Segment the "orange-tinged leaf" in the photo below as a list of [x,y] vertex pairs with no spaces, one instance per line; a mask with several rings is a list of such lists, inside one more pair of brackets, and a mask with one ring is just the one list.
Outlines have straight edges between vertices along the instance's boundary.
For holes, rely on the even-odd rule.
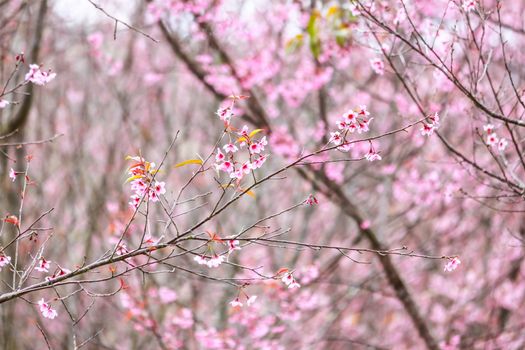
[[12,224],[16,226],[19,226],[19,222],[18,218],[14,215],[10,215],[3,220],[7,223],[8,223]]
[[190,164],[197,164],[201,165],[203,164],[202,160],[198,159],[191,159],[179,163],[175,165],[175,168],[181,167]]
[[287,268],[281,268],[277,271],[276,275],[279,275],[287,272],[290,270]]

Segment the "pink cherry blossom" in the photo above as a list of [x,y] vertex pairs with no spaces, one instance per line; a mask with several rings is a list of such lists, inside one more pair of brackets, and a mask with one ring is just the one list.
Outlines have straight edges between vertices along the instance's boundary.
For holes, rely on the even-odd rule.
[[18,176],[18,172],[15,171],[11,168],[10,167],[9,176],[13,183],[16,179],[17,174]]
[[371,66],[375,73],[379,75],[383,75],[384,73],[384,64],[382,60],[378,58],[375,58],[370,61]]
[[224,147],[223,148],[226,153],[234,153],[238,151],[238,147],[231,143],[224,145]]
[[448,261],[444,268],[444,271],[447,272],[447,271],[450,272],[455,270],[461,263],[461,262],[458,257],[454,257],[454,258]]
[[2,99],[0,99],[0,109],[2,109],[8,106],[10,103],[9,101]]
[[233,300],[230,303],[230,305],[233,307],[241,307],[244,305],[240,302],[239,298],[237,298]]
[[5,266],[11,263],[11,257],[9,256],[4,255],[0,255],[0,269]]
[[36,64],[32,64],[28,67],[30,68],[29,72],[25,75],[25,80],[34,83],[34,84],[43,86],[51,81],[56,77],[56,73],[52,73],[51,71],[46,72],[40,70],[40,66]]
[[305,201],[305,204],[312,206],[314,205],[318,205],[319,203],[316,197],[314,197],[311,193]]
[[56,310],[51,308],[50,304],[46,303],[44,299],[43,298],[38,301],[38,306],[39,304],[40,311],[45,318],[53,319],[58,316],[58,314]]
[[42,272],[49,272],[50,264],[52,262],[45,259],[42,257],[39,261],[35,267],[35,270]]
[[220,148],[217,148],[217,151],[215,157],[216,162],[221,162],[225,160],[225,155],[221,152]]

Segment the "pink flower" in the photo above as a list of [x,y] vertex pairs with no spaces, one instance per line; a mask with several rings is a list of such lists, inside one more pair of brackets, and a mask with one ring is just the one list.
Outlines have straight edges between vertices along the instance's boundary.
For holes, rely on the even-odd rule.
[[498,143],[498,139],[494,133],[492,133],[488,135],[487,138],[486,143],[487,141],[487,145],[492,146],[496,145]]
[[135,194],[130,196],[130,202],[127,203],[134,209],[137,209],[139,206],[141,200],[141,196]]
[[219,117],[225,124],[229,124],[231,119],[233,116],[233,109],[231,104],[230,106],[222,107],[219,108],[216,113]]
[[342,137],[341,136],[340,132],[336,131],[337,132],[331,132],[330,135],[331,135],[329,141],[335,145],[340,145],[343,141]]
[[453,259],[449,260],[449,262],[445,265],[444,270],[444,271],[449,272],[454,271],[461,263],[461,262],[458,257],[454,257]]
[[423,136],[430,136],[432,135],[434,130],[434,126],[431,124],[429,124],[423,123],[423,127],[420,129]]
[[215,157],[216,161],[216,162],[220,162],[224,160],[225,159],[225,155],[221,152],[220,148],[217,148],[217,152]]
[[29,66],[30,70],[26,75],[24,80],[29,81],[37,85],[43,86],[51,81],[56,77],[56,73],[51,73],[51,69],[47,72],[43,71],[40,70],[40,66],[36,64],[32,64]]
[[156,180],[153,190],[156,194],[160,196],[161,195],[166,193],[165,184],[165,182],[157,182]]
[[8,106],[10,103],[9,101],[1,99],[0,102],[0,109],[2,109]]
[[365,156],[366,159],[370,162],[376,161],[377,160],[381,160],[382,158],[375,150],[371,144],[371,147],[369,151]]
[[16,177],[18,173],[11,168],[9,172],[9,176],[11,179],[13,183],[16,179]]
[[296,282],[296,281],[292,275],[291,273],[285,273],[285,274],[282,278],[283,283],[288,286],[288,289],[300,288],[300,284]]
[[440,126],[440,119],[437,111],[432,115],[426,116],[429,121],[429,123],[423,123],[423,127],[420,130],[422,135],[425,136],[431,136],[436,129]]
[[487,124],[483,126],[484,131],[488,134],[491,134],[494,130],[494,125],[490,124]]
[[262,151],[264,147],[259,143],[257,142],[253,142],[255,143],[250,144],[249,148],[250,154],[258,154]]
[[231,239],[227,241],[229,250],[229,253],[233,252],[235,250],[241,250],[240,244],[238,240],[231,240]]
[[500,152],[501,150],[501,152],[505,151],[506,147],[508,146],[508,142],[505,138],[501,138],[498,143],[498,148]]
[[233,307],[242,307],[243,305],[239,300],[239,298],[237,298],[233,300],[230,303],[230,305]]
[[384,73],[384,64],[382,60],[378,58],[377,58],[370,60],[370,63],[374,72],[379,75],[383,75]]
[[38,263],[38,265],[34,268],[38,271],[43,272],[49,272],[50,265],[50,261],[45,260],[47,259],[41,258]]
[[307,199],[306,198],[305,204],[312,206],[314,205],[318,205],[319,203],[316,197],[314,197],[311,193]]
[[265,162],[266,161],[268,156],[266,155],[260,155],[259,158],[252,162],[252,169],[254,170],[262,167],[262,166]]
[[224,262],[225,258],[223,255],[219,256],[215,255],[215,256],[207,261],[206,265],[210,268],[214,268],[219,266]]
[[227,144],[223,147],[225,152],[228,153],[234,153],[238,151],[238,149],[234,144],[228,143],[230,144]]
[[58,314],[56,310],[51,308],[50,304],[46,303],[43,298],[38,302],[39,308],[40,306],[40,311],[45,318],[54,319]]
[[248,298],[246,302],[247,306],[250,306],[255,303],[255,302],[257,298],[257,296],[256,295],[252,295],[252,296]]
[[221,170],[230,173],[235,170],[232,162],[228,161],[226,161],[220,165],[219,168]]
[[477,1],[475,0],[464,0],[462,6],[464,11],[469,12],[475,10]]
[[5,266],[9,264],[11,261],[11,257],[9,256],[4,255],[0,255],[0,269]]
[[356,121],[357,115],[357,113],[355,111],[351,109],[352,110],[347,111],[344,117],[348,122],[352,124]]

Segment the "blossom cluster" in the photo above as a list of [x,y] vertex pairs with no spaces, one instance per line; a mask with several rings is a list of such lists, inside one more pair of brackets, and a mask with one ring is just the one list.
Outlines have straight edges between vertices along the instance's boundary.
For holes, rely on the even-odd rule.
[[[249,130],[248,126],[243,126],[241,130],[234,131],[230,124],[234,103],[228,106],[219,108],[217,114],[231,132],[229,133],[230,139],[222,148],[217,148],[215,155],[215,169],[219,172],[221,171],[227,173],[230,178],[239,181],[246,175],[255,170],[261,168],[268,158],[268,154],[263,153],[268,143],[266,136],[256,139],[255,136],[260,133],[262,129]],[[237,137],[235,141],[232,137],[233,136]]]
[[420,130],[422,135],[425,136],[431,136],[436,129],[440,126],[440,120],[438,112],[435,112],[434,114],[427,116],[428,123],[423,122],[423,126]]
[[[338,129],[342,131],[330,132],[329,142],[337,146],[338,151],[347,152],[352,148],[353,144],[348,142],[347,138],[349,134],[356,132],[359,134],[368,132],[370,123],[373,118],[371,117],[366,105],[362,105],[358,108],[348,110],[337,122]],[[371,162],[377,160],[381,160],[381,156],[376,151],[371,141],[370,142],[370,147],[369,151],[364,158]]]
[[504,138],[498,138],[495,132],[495,130],[494,125],[490,124],[487,124],[482,127],[487,135],[486,142],[488,146],[493,147],[497,146],[498,150],[502,152],[505,151],[505,150],[508,145],[508,141]]
[[39,304],[40,311],[45,318],[53,319],[58,316],[58,314],[56,310],[51,308],[51,306],[48,302],[47,304],[43,298],[38,301],[38,306]]
[[56,77],[56,73],[50,71],[44,71],[40,70],[40,66],[36,64],[33,64],[29,65],[29,71],[25,76],[25,80],[33,83],[37,85],[43,86],[51,81]]
[[159,201],[161,195],[166,194],[165,183],[154,180],[155,176],[158,172],[155,163],[146,161],[145,159],[139,156],[128,156],[127,159],[135,162],[130,166],[128,171],[130,176],[126,181],[131,183],[131,188],[134,192],[134,194],[130,196],[130,200],[129,205],[136,210],[139,206],[142,200],[147,201],[155,202]]
[[229,256],[233,251],[237,250],[241,250],[240,244],[238,240],[232,239],[222,240],[217,234],[208,232],[211,238],[208,246],[208,250],[212,252],[212,256],[200,255],[196,255],[193,260],[200,265],[205,265],[210,268],[215,268],[221,265],[226,260],[226,256],[223,254],[220,255],[215,253],[211,244],[214,242],[217,242],[226,245],[228,248],[227,256]]

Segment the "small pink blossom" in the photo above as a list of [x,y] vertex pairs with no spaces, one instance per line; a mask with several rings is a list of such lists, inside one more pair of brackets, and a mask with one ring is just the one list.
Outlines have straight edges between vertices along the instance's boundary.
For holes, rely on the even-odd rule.
[[255,303],[255,302],[257,298],[257,296],[256,295],[252,295],[252,296],[248,298],[246,302],[247,306],[250,306]]
[[233,163],[229,161],[226,161],[219,165],[219,169],[228,173],[230,173],[234,171],[234,167]]
[[381,160],[382,158],[373,148],[372,146],[369,151],[365,156],[366,159],[370,162],[376,161],[377,160]]
[[444,268],[445,273],[446,272],[450,272],[455,270],[461,263],[461,262],[458,257],[454,257],[454,258],[448,261]]
[[10,103],[9,101],[1,99],[0,102],[0,109],[2,109],[8,106]]
[[9,176],[13,183],[16,179],[16,176],[19,174],[11,168],[9,172]]
[[217,152],[215,158],[216,162],[221,162],[225,160],[225,155],[221,152],[220,148],[217,148]]
[[231,143],[224,145],[224,147],[223,148],[226,153],[234,153],[238,151],[238,147]]
[[371,66],[375,73],[379,75],[383,75],[384,73],[384,64],[382,60],[378,58],[375,58],[370,61]]
[[484,131],[488,134],[491,134],[494,130],[494,125],[490,124],[487,124],[483,126]]
[[465,12],[469,12],[475,10],[477,2],[476,0],[464,0],[462,4],[462,7]]
[[49,272],[50,265],[51,261],[49,261],[43,258],[41,258],[35,268],[37,271],[44,272]]
[[488,146],[493,146],[497,144],[498,144],[498,139],[494,133],[492,133],[488,135],[486,141]]
[[240,302],[239,298],[237,298],[233,300],[230,303],[230,305],[233,307],[241,307],[244,305]]
[[505,151],[506,147],[508,146],[508,142],[505,138],[501,138],[498,143],[498,150],[502,152]]
[[11,257],[9,256],[4,255],[0,255],[0,269],[5,266],[9,264],[11,261]]
[[58,314],[56,310],[51,308],[50,304],[46,303],[44,299],[43,298],[37,302],[40,308],[40,311],[45,318],[54,319]]
[[231,239],[227,241],[229,250],[230,253],[234,251],[235,250],[241,250],[240,244],[238,240],[233,240]]
[[332,132],[330,133],[330,137],[329,142],[333,143],[335,145],[340,145],[343,141],[343,139],[340,133],[341,132],[335,131],[337,132]]
[[314,197],[311,193],[308,198],[305,200],[305,204],[312,206],[314,205],[318,205],[319,203],[316,197]]

